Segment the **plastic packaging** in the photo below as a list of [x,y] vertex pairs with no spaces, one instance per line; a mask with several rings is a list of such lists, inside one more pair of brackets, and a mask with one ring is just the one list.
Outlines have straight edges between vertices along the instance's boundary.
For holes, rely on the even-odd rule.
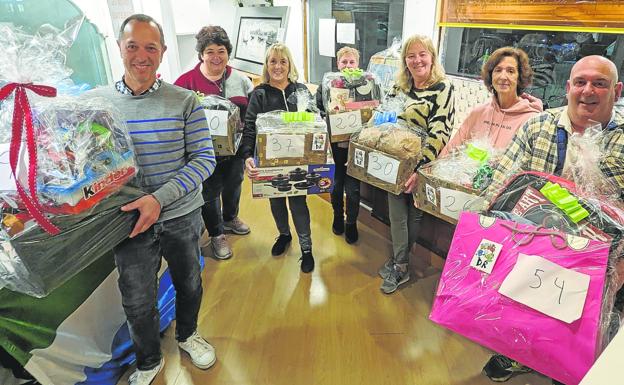
[[566,384],[578,384],[593,363],[599,351],[597,342],[608,324],[603,321],[605,315],[603,306],[609,296],[604,290],[610,243],[580,237],[538,226],[464,212],[460,217],[441,277],[430,316],[431,320],[476,342]]
[[322,80],[323,98],[323,104],[327,113],[331,114],[368,108],[374,108],[378,106],[382,96],[380,86],[374,74],[358,69],[346,68],[339,72],[329,72],[324,75]]
[[11,289],[35,296],[43,296],[81,270],[127,237],[135,219],[134,214],[121,212],[120,206],[143,195],[141,191],[124,185],[135,176],[137,168],[132,143],[125,123],[106,100],[82,95],[56,97],[56,87],[62,87],[74,94],[85,87],[75,87],[68,77],[71,72],[64,64],[65,54],[75,36],[80,19],[61,32],[49,26],[42,26],[34,37],[5,26],[0,27],[0,50],[3,54],[0,66],[0,216],[0,283]]
[[490,183],[492,175],[492,168],[500,151],[492,146],[487,138],[471,140],[456,148],[446,156],[435,160],[423,166],[418,170],[419,176],[414,193],[414,198],[419,208],[450,223],[456,223],[461,211],[480,211],[483,206],[483,200],[480,196],[483,189]]
[[199,94],[200,103],[204,108],[209,127],[216,156],[228,156],[235,155],[241,142],[243,125],[241,121],[239,108],[229,100],[217,95],[207,95]]
[[416,165],[421,158],[422,147],[427,136],[424,130],[400,120],[396,120],[396,114],[387,113],[388,121],[378,120],[380,124],[367,127],[352,135],[349,145],[349,153],[347,171],[348,175],[373,185],[394,194],[400,194],[404,189],[404,184],[414,171]]
[[295,92],[291,93],[287,99],[288,102],[297,105],[297,111],[301,112],[306,111],[316,113],[320,112],[319,111],[316,105],[315,97],[311,94],[307,88],[298,88]]
[[295,112],[274,111],[266,113],[258,114],[256,122],[257,131],[256,142],[256,155],[258,167],[293,166],[327,163],[328,136],[326,123],[319,115],[309,112]]
[[391,89],[395,81],[397,72],[400,68],[401,54],[401,47],[402,43],[400,37],[395,37],[390,47],[371,56],[367,69],[367,71],[375,75],[379,82],[384,96]]

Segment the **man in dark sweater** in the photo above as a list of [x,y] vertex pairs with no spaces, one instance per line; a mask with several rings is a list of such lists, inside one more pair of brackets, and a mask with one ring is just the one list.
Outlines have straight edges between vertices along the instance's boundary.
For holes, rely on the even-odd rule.
[[215,349],[197,333],[197,319],[202,297],[198,242],[203,225],[201,215],[203,200],[201,193],[202,182],[212,174],[216,163],[208,126],[202,109],[192,92],[156,79],[156,73],[166,49],[161,26],[147,15],[132,15],[122,23],[118,40],[125,71],[123,78],[113,86],[96,89],[92,94],[110,99],[122,113],[134,144],[141,177],[136,183],[148,194],[123,207],[124,211],[139,210],[139,218],[128,239],[115,248],[115,260],[119,273],[119,286],[137,358],[137,371],[129,377],[129,385],[150,385],[164,364],[160,348],[159,318],[156,302],[161,255],[166,259],[176,291],[176,337],[180,348],[189,354],[194,365],[205,370],[216,362]]

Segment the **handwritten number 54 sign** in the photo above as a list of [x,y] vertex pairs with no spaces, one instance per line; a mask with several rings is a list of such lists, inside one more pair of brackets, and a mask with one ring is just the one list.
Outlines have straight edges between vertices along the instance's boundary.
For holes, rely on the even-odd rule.
[[304,156],[305,135],[291,135],[273,134],[268,136],[268,143],[266,149],[266,159],[287,158],[300,158]]
[[397,178],[400,162],[397,160],[377,152],[369,152],[368,157],[368,164],[367,173],[385,182],[392,184],[397,184]]
[[518,259],[512,270],[507,276],[499,289],[500,293],[510,298],[549,316],[571,324],[581,317],[591,278],[585,274],[565,268],[540,256],[535,256],[519,254]]

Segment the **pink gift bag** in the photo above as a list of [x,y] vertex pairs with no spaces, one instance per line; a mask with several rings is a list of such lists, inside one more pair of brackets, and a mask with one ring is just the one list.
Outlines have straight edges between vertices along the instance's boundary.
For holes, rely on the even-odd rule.
[[607,243],[574,236],[557,231],[479,215],[465,211],[460,217],[440,280],[430,316],[431,320],[486,347],[511,358],[543,374],[569,385],[577,385],[595,361],[601,327],[601,312],[609,247]]

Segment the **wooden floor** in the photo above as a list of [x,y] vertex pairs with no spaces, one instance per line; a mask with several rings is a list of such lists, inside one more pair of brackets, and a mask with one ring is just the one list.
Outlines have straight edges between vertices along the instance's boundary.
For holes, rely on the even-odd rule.
[[[390,242],[369,227],[360,224],[360,241],[354,246],[346,244],[344,238],[336,236],[330,230],[332,216],[330,204],[319,197],[308,197],[312,220],[313,250],[317,265],[313,274],[301,274],[299,268],[300,251],[295,239],[286,254],[277,258],[270,255],[270,249],[277,233],[270,212],[267,200],[252,200],[245,180],[240,216],[253,228],[251,234],[244,236],[229,236],[235,257],[225,262],[207,258],[203,275],[204,297],[199,319],[199,332],[216,347],[218,361],[211,369],[203,371],[194,367],[186,354],[179,351],[174,339],[174,327],[169,328],[162,341],[166,365],[153,384],[158,385],[261,385],[360,385],[364,384],[467,385],[494,384],[479,372],[492,352],[430,322],[428,316],[440,271],[418,281],[413,279],[392,295],[383,295],[379,289],[381,281],[376,272],[390,252]],[[551,381],[537,374],[525,374],[511,379],[507,384],[547,385]],[[132,367],[118,384],[126,384]]]

